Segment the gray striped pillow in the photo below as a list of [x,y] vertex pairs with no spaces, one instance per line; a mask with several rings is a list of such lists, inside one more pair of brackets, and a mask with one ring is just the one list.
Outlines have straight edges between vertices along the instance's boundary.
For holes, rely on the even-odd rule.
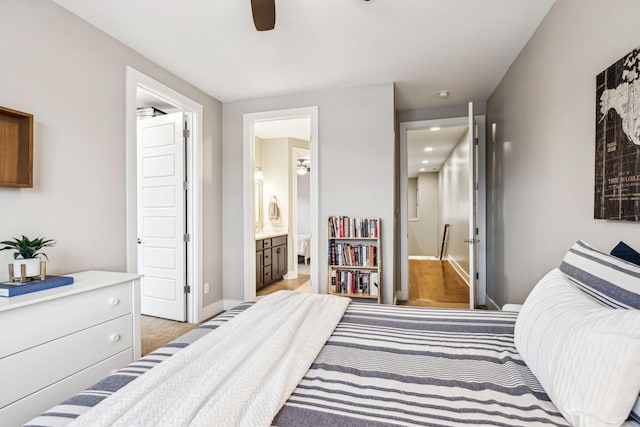
[[640,309],[640,267],[610,255],[598,251],[581,241],[577,241],[566,254],[560,266],[560,270],[567,276],[583,291],[605,305],[613,308]]
[[[598,251],[588,245],[579,239],[566,254],[560,266],[560,270],[580,289],[605,305],[613,308],[634,309],[640,309],[640,267],[610,255]],[[630,414],[630,419],[640,421],[640,396]]]

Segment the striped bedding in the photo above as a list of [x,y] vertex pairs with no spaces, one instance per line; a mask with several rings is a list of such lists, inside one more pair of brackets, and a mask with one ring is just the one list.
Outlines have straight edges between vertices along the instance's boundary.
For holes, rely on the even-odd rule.
[[[303,379],[272,422],[279,426],[451,426],[474,425],[497,426],[568,426],[514,348],[513,333],[516,313],[446,310],[376,305],[352,302],[332,335]],[[229,311],[115,373],[29,422],[27,426],[62,426],[115,391],[254,303],[249,301]]]

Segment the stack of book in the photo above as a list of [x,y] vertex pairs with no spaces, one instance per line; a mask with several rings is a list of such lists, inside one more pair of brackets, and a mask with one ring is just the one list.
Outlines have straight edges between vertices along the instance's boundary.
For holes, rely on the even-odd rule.
[[343,293],[357,295],[378,296],[378,273],[358,270],[331,270],[331,293]]
[[33,280],[25,283],[9,282],[0,283],[0,296],[5,297],[9,297],[16,296],[39,291],[58,287],[73,284],[74,280],[73,277],[48,275],[44,280]]
[[353,245],[345,243],[337,243],[331,240],[329,242],[329,257],[330,265],[350,266],[377,267],[377,247],[373,245]]
[[330,237],[339,238],[377,238],[379,231],[378,219],[360,218],[351,218],[347,216],[333,216],[329,218],[329,229]]

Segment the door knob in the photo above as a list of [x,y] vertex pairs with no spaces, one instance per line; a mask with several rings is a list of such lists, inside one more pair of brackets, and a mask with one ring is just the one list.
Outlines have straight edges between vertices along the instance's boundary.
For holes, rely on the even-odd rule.
[[139,238],[137,238],[137,244],[142,244],[142,240]]

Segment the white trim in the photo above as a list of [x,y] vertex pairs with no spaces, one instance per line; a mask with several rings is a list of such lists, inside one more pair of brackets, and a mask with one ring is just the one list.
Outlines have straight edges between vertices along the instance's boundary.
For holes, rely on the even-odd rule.
[[[486,305],[488,309],[491,309],[495,310],[500,311],[500,307],[487,295],[485,294]],[[493,308],[490,308],[491,307]]]
[[130,66],[126,66],[125,102],[126,156],[126,266],[128,272],[135,272],[137,268],[137,225],[136,176],[137,100],[136,94],[137,88],[141,87],[181,109],[191,118],[191,141],[195,142],[188,151],[187,158],[188,179],[191,185],[191,197],[187,220],[191,239],[187,246],[187,281],[192,290],[187,299],[187,322],[196,323],[206,318],[201,315],[203,295],[202,289],[203,277],[203,213],[203,188],[202,184],[203,174],[203,106],[198,103]]
[[425,256],[415,255],[411,255],[407,257],[410,260],[438,260],[438,257],[434,256]]
[[244,302],[245,301],[237,300],[228,300],[226,299],[222,301],[222,305],[224,310],[225,311],[229,310],[240,304]]
[[[318,259],[319,245],[318,199],[319,195],[318,186],[318,161],[319,157],[318,136],[318,106],[252,113],[243,114],[243,203],[244,225],[243,229],[244,263],[244,299],[251,299],[256,297],[255,280],[255,255],[254,186],[255,152],[254,122],[280,120],[310,117],[310,145],[311,157],[317,165],[311,169],[310,175],[311,185],[310,191],[311,207],[311,259]],[[313,262],[311,266],[311,293],[318,293],[319,272],[317,262]]]
[[201,320],[198,323],[211,318],[227,310],[224,305],[224,302],[221,300],[207,306],[203,307],[199,310],[199,315],[201,316]]
[[453,268],[459,275],[466,284],[470,287],[470,277],[468,271],[467,271],[460,266],[450,255],[447,255],[447,260]]

